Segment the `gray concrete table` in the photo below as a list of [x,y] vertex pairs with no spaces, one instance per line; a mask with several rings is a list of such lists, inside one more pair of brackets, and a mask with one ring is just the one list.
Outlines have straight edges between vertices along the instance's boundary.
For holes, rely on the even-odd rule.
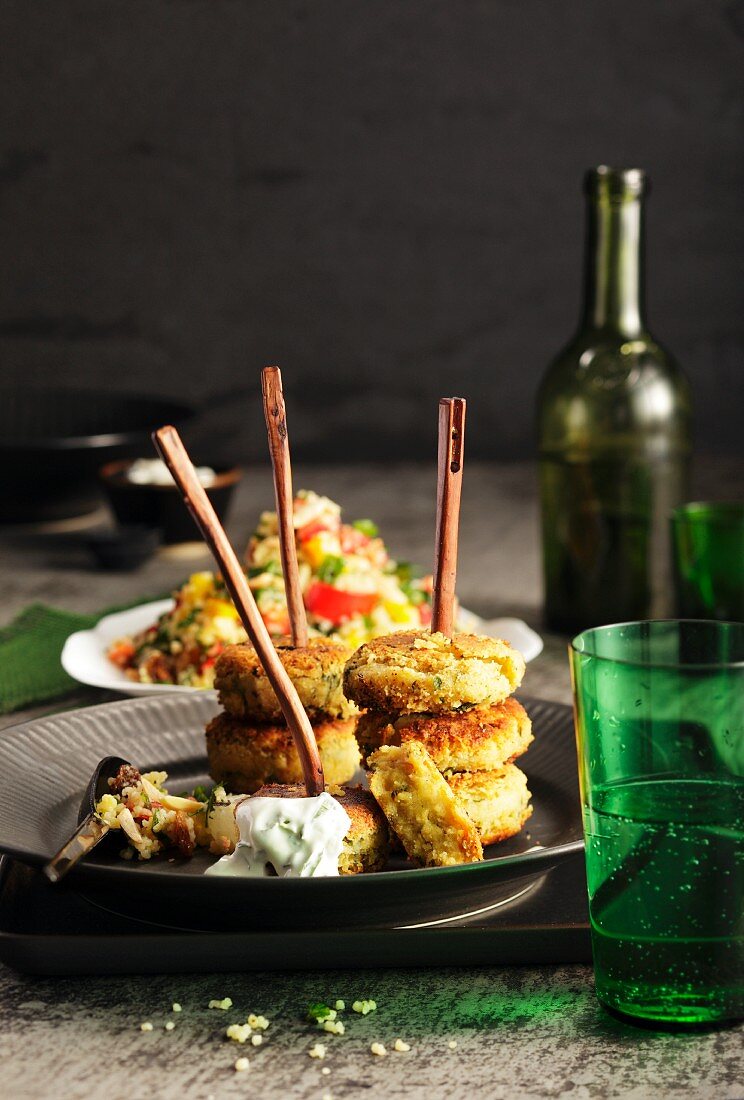
[[[606,1016],[595,1002],[590,967],[383,970],[117,979],[29,979],[0,968],[0,1050],[3,1095],[19,1098],[145,1098],[199,1100],[247,1097],[345,1100],[356,1096],[436,1100],[440,1097],[526,1098],[555,1097],[592,1098],[707,1097],[730,1100],[744,1097],[741,1028],[703,1034],[675,1035],[636,1030]],[[525,465],[470,465],[464,489],[458,591],[463,604],[486,616],[518,615],[539,629],[539,568],[537,514],[533,470]],[[186,571],[209,565],[206,555],[187,561],[159,556],[134,575],[95,573],[68,533],[43,537],[25,531],[0,539],[5,619],[35,599],[86,612],[175,586]],[[350,517],[374,517],[395,554],[430,568],[433,537],[434,470],[412,467],[298,468],[294,482],[339,499]],[[306,1051],[323,1036],[301,1020],[309,1003],[329,999],[375,998],[379,1009],[365,1018],[347,1012],[348,1026],[344,1037],[327,1036],[325,1060],[311,1060]],[[545,635],[545,651],[528,669],[525,685],[530,694],[563,701],[570,699],[564,638]],[[229,525],[236,544],[246,541],[259,510],[273,499],[267,469],[248,470]],[[741,471],[731,462],[704,464],[697,487],[698,495],[734,496],[744,491]],[[223,1040],[225,1023],[259,1012],[272,1021],[263,1046],[248,1049]],[[60,703],[2,719],[3,726],[49,710],[101,701],[105,693],[82,689]],[[228,1014],[207,1008],[209,999],[230,996],[235,1006]],[[250,1059],[250,1069],[238,1074],[232,1066],[242,1054]],[[389,1054],[378,1058],[369,1049],[376,1040],[386,1044]],[[390,1050],[398,1037],[412,1046],[405,1054]],[[170,1012],[174,1000],[184,1006],[180,1015]]]

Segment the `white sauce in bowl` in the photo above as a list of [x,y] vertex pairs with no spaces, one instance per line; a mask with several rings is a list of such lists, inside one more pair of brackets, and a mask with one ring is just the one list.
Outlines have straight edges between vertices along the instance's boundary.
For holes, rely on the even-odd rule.
[[[168,486],[175,484],[171,474],[164,462],[159,459],[137,459],[129,466],[125,472],[126,479],[134,484],[141,485]],[[197,467],[195,472],[202,486],[206,488],[214,484],[217,476],[215,470],[210,467]]]
[[206,874],[241,877],[262,877],[274,870],[279,877],[317,877],[338,875],[338,861],[344,838],[351,826],[351,820],[340,804],[324,791],[320,796],[300,798],[250,797],[240,802],[234,812],[240,838],[234,852],[207,869]]

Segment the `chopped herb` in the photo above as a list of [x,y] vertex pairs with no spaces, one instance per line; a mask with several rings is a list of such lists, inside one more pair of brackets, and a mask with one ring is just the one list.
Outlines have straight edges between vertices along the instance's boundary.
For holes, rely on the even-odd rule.
[[370,538],[375,538],[379,532],[377,525],[369,519],[361,519],[354,521],[353,526],[354,528]]
[[370,615],[366,614],[362,617],[363,619],[364,627],[369,633],[373,630],[375,625],[373,617]]
[[193,624],[198,616],[198,609],[194,608],[182,619],[178,623],[179,628],[184,628]]
[[434,689],[437,690],[441,689],[442,685],[442,680],[440,676],[434,676],[433,681]]
[[[199,783],[198,787],[194,787],[194,797],[197,802],[202,802],[206,803],[205,810],[207,818],[215,808],[217,784],[214,787],[206,788],[203,783]],[[199,809],[196,813],[202,813]]]
[[427,596],[423,590],[410,581],[401,581],[400,586],[401,590],[411,604],[417,606],[427,601]]
[[166,624],[160,626],[155,636],[152,640],[151,645],[157,649],[166,650],[169,648],[171,639]]
[[399,561],[394,564],[393,571],[401,582],[410,582],[418,570],[411,562],[405,561]]
[[327,1004],[320,1003],[309,1005],[306,1016],[309,1021],[319,1022],[335,1015],[333,1011]]
[[418,566],[406,561],[394,562],[386,571],[392,573],[397,577],[399,585],[409,602],[415,605],[419,605],[429,600],[428,594],[421,589],[417,575],[421,572]]
[[340,556],[334,555],[326,555],[321,562],[318,568],[318,579],[322,582],[331,584],[343,571],[344,567],[343,559]]
[[271,560],[261,566],[251,567],[248,571],[248,578],[251,579],[266,574],[281,576],[282,572],[281,563],[275,560]]
[[[217,785],[212,786],[209,790],[205,785],[199,785],[194,788],[193,797],[198,801],[206,804],[204,809],[206,820],[212,813],[215,807]],[[197,813],[202,812],[200,809]]]

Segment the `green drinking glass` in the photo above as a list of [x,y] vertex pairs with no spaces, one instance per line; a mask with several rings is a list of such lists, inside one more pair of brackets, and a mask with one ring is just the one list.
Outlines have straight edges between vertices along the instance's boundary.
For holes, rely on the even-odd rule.
[[744,1016],[744,624],[696,620],[658,620],[599,627],[577,635],[570,647],[596,990],[600,1002],[613,1012],[648,1026],[710,1025]]
[[687,503],[672,512],[671,528],[678,615],[685,617],[700,617],[744,622],[744,503]]

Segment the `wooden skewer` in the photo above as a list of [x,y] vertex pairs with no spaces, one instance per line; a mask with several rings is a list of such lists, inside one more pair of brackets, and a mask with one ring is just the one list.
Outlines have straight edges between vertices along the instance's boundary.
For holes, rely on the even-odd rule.
[[293,646],[306,646],[308,636],[306,615],[300,582],[293,519],[293,498],[291,466],[285,408],[280,369],[275,366],[266,366],[262,372],[262,388],[264,409],[273,473],[282,565],[291,635]]
[[293,737],[302,766],[304,781],[308,796],[314,796],[324,791],[324,774],[313,730],[296,691],[277,654],[236,555],[204,489],[199,481],[191,461],[176,429],[170,425],[153,432],[153,443],[173,476],[185,502],[214,557],[242,621],[280,703],[285,719]]
[[466,401],[461,398],[441,398],[439,404],[437,508],[431,630],[451,637],[453,632],[459,520],[463,460]]

